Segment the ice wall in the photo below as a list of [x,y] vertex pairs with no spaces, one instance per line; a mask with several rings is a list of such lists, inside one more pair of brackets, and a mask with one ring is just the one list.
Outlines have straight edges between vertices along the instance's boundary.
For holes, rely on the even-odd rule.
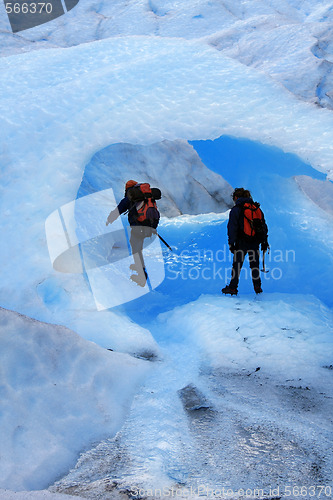
[[60,475],[73,465],[82,448],[92,441],[108,437],[116,432],[122,423],[134,394],[149,369],[148,363],[123,354],[110,352],[84,340],[68,329],[39,322],[13,312],[0,309],[1,347],[1,387],[2,411],[0,419],[1,463],[0,487],[16,490],[45,488]]
[[80,196],[112,187],[118,202],[124,195],[124,187],[127,179],[134,179],[138,182],[148,182],[153,186],[158,186],[162,192],[162,198],[158,202],[158,207],[162,215],[170,217],[182,214],[195,214],[215,212],[223,212],[232,206],[231,199],[232,186],[219,175],[211,171],[203,164],[195,150],[186,141],[176,140],[163,142],[145,146],[126,144],[115,144],[97,153],[86,166],[83,179],[78,194]]
[[332,204],[333,196],[333,186],[332,182],[323,181],[316,179],[312,179],[311,177],[303,175],[304,176],[295,176],[295,180],[297,184],[303,193],[318,206],[323,210],[332,216],[333,216],[333,208]]

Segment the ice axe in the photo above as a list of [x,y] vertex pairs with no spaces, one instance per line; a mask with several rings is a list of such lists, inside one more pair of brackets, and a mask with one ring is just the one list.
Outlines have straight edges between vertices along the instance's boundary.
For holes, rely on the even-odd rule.
[[263,252],[262,265],[262,269],[260,271],[264,273],[268,273],[269,271],[270,270],[266,270],[265,265],[265,255],[267,251],[267,250],[266,248]]

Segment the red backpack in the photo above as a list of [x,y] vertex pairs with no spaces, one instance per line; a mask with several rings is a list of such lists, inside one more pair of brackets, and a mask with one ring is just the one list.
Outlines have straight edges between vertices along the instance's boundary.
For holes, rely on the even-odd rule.
[[264,241],[267,231],[267,227],[265,222],[263,213],[260,208],[260,204],[256,202],[245,202],[242,207],[243,215],[243,232],[246,238],[247,239],[252,240],[256,239],[260,242]]
[[142,183],[128,189],[127,196],[132,203],[133,201],[136,212],[136,219],[139,224],[152,227],[156,229],[159,223],[160,215],[155,200],[161,199],[161,191],[157,188],[151,188],[149,183]]

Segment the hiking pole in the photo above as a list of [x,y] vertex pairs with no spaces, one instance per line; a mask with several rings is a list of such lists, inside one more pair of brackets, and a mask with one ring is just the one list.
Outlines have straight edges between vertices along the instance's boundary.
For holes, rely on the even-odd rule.
[[173,251],[169,244],[156,232],[156,233],[159,238],[167,247],[171,252]]
[[159,238],[167,247],[170,251],[173,251],[169,244],[161,237],[159,233],[156,230],[154,231],[155,233]]
[[267,248],[264,252],[263,250],[263,264],[262,262],[263,268],[259,271],[266,273],[270,272],[268,271],[270,270],[266,270],[265,265],[265,255],[267,251]]

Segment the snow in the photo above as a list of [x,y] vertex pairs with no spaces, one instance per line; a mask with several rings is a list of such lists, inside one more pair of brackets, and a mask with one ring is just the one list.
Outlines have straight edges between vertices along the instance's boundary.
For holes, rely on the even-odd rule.
[[260,367],[263,376],[274,377],[275,381],[282,383],[288,380],[300,386],[313,386],[330,394],[331,386],[331,374],[327,368],[331,364],[332,354],[332,312],[312,296],[302,296],[283,294],[270,294],[254,301],[244,297],[227,299],[219,297],[202,295],[198,300],[177,308],[173,312],[160,314],[161,329],[186,338],[197,345],[207,363],[215,369],[222,368],[233,369],[240,372]]
[[224,497],[239,498],[240,489],[263,489],[259,498],[269,498],[269,492],[287,484],[301,484],[308,488],[313,484],[331,484],[332,365],[332,351],[332,311],[312,297],[283,294],[271,294],[258,298],[244,294],[240,297],[221,297],[205,294],[196,300],[163,313],[151,321],[149,326],[158,340],[163,353],[163,362],[154,367],[148,380],[134,399],[130,415],[115,438],[103,441],[80,457],[75,467],[50,489],[59,492],[69,491],[106,500],[112,491],[127,495],[161,497],[161,491],[168,497],[212,497],[209,491],[230,488],[236,493]]
[[[331,109],[332,5],[313,0],[218,2],[135,1],[93,2],[82,0],[71,12],[45,25],[12,36],[1,4],[0,62],[1,116],[0,146],[2,235],[1,256],[1,394],[3,399],[0,498],[53,498],[42,488],[94,498],[129,497],[131,488],[175,488],[183,494],[189,487],[227,485],[235,490],[264,486],[266,499],[279,484],[331,484],[332,456],[332,282],[332,167],[333,117]],[[268,222],[271,251],[266,262],[270,272],[262,276],[264,296],[254,298],[247,263],[242,272],[239,297],[221,297],[220,290],[230,276],[231,261],[225,234],[232,187],[248,187],[263,209]],[[106,229],[105,218],[122,196],[125,180],[138,177],[162,189],[160,232],[173,249],[172,253],[157,243],[146,248],[151,287],[123,289],[128,280],[129,253],[125,256],[127,227],[124,217]],[[122,237],[118,266],[100,265],[116,233]],[[122,283],[114,280],[115,272],[121,273]]]
[[125,4],[120,0],[109,2],[81,0],[77,6],[67,14],[45,25],[12,35],[5,13],[0,20],[0,50],[3,55],[56,47],[66,47],[117,36],[132,35],[136,36],[149,35],[171,38],[196,39],[200,38],[217,49],[245,64],[260,69],[300,98],[332,109],[332,74],[331,70],[332,54],[332,14],[331,3],[318,1],[305,2],[266,0],[253,0],[243,1],[239,4],[228,0],[201,1],[191,0],[186,2],[156,0],[148,2],[141,0],[130,0]]
[[63,327],[41,323],[13,312],[1,309],[1,393],[2,403],[1,430],[1,485],[9,489],[41,489],[49,484],[51,477],[55,478],[64,473],[87,443],[115,434],[119,428],[128,409],[136,387],[147,374],[147,363],[124,354],[111,352],[83,339],[73,332]]
[[51,493],[47,491],[30,491],[16,492],[8,490],[0,490],[0,498],[4,498],[7,500],[24,500],[28,499],[39,500],[57,500],[74,499],[78,500],[83,499],[83,497],[67,495],[55,493]]

